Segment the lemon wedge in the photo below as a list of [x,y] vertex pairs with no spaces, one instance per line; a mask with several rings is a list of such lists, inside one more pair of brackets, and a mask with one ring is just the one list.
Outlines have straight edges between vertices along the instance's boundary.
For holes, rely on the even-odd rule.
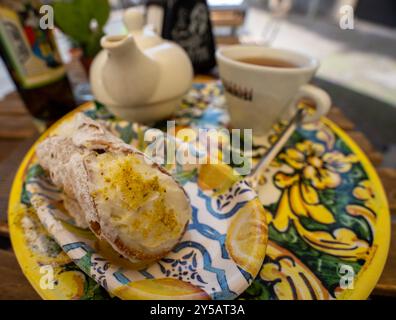
[[238,211],[231,222],[226,238],[226,248],[232,258],[239,267],[248,272],[255,277],[261,268],[265,254],[268,235],[268,231],[266,222],[266,218],[265,210],[257,198],[248,203]]

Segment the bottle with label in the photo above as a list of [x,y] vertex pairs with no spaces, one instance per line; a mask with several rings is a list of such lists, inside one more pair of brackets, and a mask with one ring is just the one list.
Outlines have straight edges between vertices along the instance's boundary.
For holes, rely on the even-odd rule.
[[146,4],[147,8],[147,16],[148,24],[153,25],[155,29],[162,37],[176,42],[186,50],[192,62],[195,73],[205,73],[210,71],[216,66],[215,53],[215,45],[211,22],[209,9],[206,0],[148,0]]
[[36,124],[41,132],[58,119],[73,109],[76,105],[71,86],[67,77],[65,68],[59,54],[52,30],[40,28],[40,21],[41,17],[37,1],[16,0],[0,0],[0,53],[21,96],[27,108],[33,117]]

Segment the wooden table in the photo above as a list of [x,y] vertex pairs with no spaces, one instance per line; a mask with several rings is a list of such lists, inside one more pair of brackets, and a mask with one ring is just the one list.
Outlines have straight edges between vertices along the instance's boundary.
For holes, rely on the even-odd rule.
[[238,28],[242,27],[244,23],[245,17],[245,9],[242,7],[235,7],[227,8],[221,7],[217,8],[212,6],[210,14],[212,24],[214,28],[219,27],[223,28],[225,27],[230,29],[230,33],[227,35],[217,35],[216,40],[217,44],[223,45],[236,44],[240,41],[238,39],[237,32]]
[[0,250],[0,293],[0,300],[32,300],[41,299],[38,295],[30,285],[20,270],[18,264],[14,255],[11,251]]
[[[0,299],[38,299],[37,295],[23,275],[16,260],[9,242],[7,222],[7,209],[8,197],[14,175],[25,153],[38,136],[36,131],[21,101],[16,93],[12,93],[0,102]],[[392,214],[392,242],[388,260],[385,269],[379,282],[372,295],[374,297],[392,296],[396,298],[396,170],[389,168],[377,168],[387,193]],[[333,107],[328,117],[335,122],[353,138],[366,153],[374,165],[379,166],[382,160],[382,156],[362,133],[355,130],[355,126],[342,112],[339,108]]]

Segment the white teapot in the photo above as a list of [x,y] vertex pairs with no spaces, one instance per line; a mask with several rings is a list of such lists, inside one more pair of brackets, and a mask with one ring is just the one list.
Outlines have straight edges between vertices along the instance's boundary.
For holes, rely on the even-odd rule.
[[144,17],[142,12],[136,9],[129,9],[124,15],[124,22],[129,30],[129,35],[106,36],[101,39],[102,50],[93,61],[90,72],[90,80],[94,96],[96,100],[106,105],[111,112],[121,118],[131,121],[147,124],[151,124],[156,121],[168,118],[172,115],[183,97],[192,86],[193,70],[188,54],[178,44],[162,39],[148,26],[144,27]]

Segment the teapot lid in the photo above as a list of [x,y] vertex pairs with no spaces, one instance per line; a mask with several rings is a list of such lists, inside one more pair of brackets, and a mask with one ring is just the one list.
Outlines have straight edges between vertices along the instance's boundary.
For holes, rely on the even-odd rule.
[[126,10],[123,16],[123,21],[129,33],[133,35],[135,40],[137,44],[140,49],[146,49],[157,45],[165,41],[154,31],[153,26],[149,25],[145,25],[145,15],[143,9],[133,7]]
[[145,24],[145,20],[144,13],[142,9],[132,7],[126,10],[125,11],[123,18],[124,23],[126,26],[129,32],[138,31],[143,30]]

